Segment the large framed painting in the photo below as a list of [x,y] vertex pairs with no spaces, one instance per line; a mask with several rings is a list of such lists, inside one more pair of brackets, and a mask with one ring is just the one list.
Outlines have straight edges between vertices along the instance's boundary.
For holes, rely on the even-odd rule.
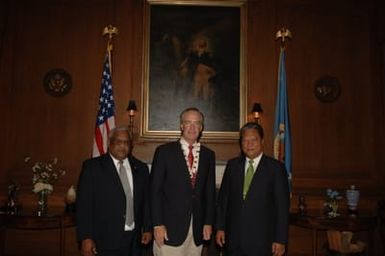
[[146,0],[144,23],[144,54],[142,104],[143,112],[141,130],[141,137],[148,138],[172,138],[180,136],[179,113],[188,107],[196,107],[204,113],[205,117],[204,130],[202,139],[214,140],[233,139],[238,138],[238,130],[246,119],[246,69],[245,65],[246,19],[246,1],[217,0],[213,1],[172,1]]

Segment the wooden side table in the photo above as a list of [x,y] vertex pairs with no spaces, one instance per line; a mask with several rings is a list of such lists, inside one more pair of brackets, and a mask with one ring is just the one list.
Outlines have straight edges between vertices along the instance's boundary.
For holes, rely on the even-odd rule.
[[0,215],[0,224],[1,222],[0,230],[1,234],[0,235],[1,242],[0,243],[0,249],[1,255],[4,255],[5,249],[6,233],[8,229],[31,230],[43,230],[58,229],[60,230],[59,253],[60,256],[65,256],[65,248],[66,228],[73,227],[75,226],[75,219],[73,215],[67,214],[63,214],[61,215],[49,215],[45,216],[27,215]]

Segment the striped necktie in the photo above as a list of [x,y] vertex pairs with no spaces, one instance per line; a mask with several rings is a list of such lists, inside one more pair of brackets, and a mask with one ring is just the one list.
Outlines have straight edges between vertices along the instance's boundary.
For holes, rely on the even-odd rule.
[[133,197],[130,184],[128,178],[126,169],[123,164],[123,161],[119,161],[119,175],[126,197],[126,213],[125,224],[129,226],[133,225],[134,219],[134,214]]

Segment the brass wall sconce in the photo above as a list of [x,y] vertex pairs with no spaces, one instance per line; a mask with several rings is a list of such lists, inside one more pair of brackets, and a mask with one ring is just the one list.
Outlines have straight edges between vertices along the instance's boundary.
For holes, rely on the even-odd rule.
[[129,105],[128,103],[127,111],[128,111],[130,116],[134,116],[135,115],[135,111],[137,111],[137,108],[135,100],[129,100]]
[[251,112],[253,113],[254,120],[258,125],[261,117],[261,115],[263,111],[260,103],[254,103],[253,107]]

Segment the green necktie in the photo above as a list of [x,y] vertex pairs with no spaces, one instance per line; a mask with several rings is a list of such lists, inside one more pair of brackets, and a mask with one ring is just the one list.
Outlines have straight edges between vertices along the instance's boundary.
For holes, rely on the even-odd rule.
[[254,174],[253,160],[249,160],[249,166],[248,166],[244,180],[243,195],[244,200],[246,196],[251,182]]

